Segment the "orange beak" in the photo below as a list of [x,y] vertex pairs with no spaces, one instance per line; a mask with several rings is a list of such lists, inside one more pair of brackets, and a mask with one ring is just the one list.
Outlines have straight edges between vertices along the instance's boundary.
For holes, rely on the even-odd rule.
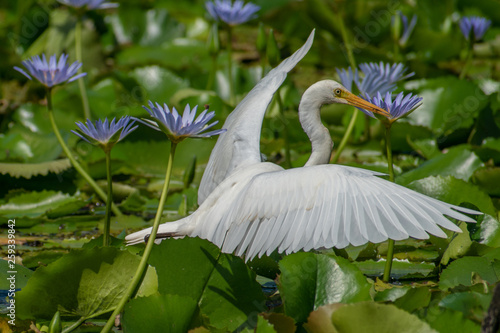
[[387,111],[353,94],[348,92],[343,92],[348,94],[346,96],[342,96],[348,103],[350,105],[357,107],[388,117],[390,117],[390,113]]

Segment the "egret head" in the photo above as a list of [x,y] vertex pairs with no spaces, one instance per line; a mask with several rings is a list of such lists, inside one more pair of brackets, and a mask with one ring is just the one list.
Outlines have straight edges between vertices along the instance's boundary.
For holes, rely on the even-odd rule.
[[352,105],[353,106],[386,116],[390,116],[389,112],[359,97],[353,94],[349,91],[341,84],[333,80],[319,81],[323,84],[328,91],[327,95],[329,95],[325,104],[331,104],[335,103]]

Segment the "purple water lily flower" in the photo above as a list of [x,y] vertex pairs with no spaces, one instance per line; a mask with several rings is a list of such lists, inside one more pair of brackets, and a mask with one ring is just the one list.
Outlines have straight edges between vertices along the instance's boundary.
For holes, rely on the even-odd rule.
[[81,122],[75,122],[79,129],[70,131],[91,144],[99,146],[105,150],[110,149],[118,142],[125,138],[129,134],[139,126],[133,126],[135,122],[130,116],[125,116],[116,121],[116,118],[113,118],[110,123],[106,117],[104,122],[100,119],[94,123],[88,119],[85,124]]
[[214,130],[206,133],[205,131],[217,124],[218,120],[208,125],[208,123],[214,117],[215,113],[214,111],[208,112],[208,109],[204,110],[195,120],[197,108],[196,105],[192,110],[188,104],[185,108],[182,117],[173,106],[171,111],[165,103],[162,107],[159,103],[153,104],[153,102],[149,101],[149,107],[143,106],[148,112],[153,119],[136,119],[140,122],[156,130],[164,132],[172,142],[177,143],[189,137],[196,138],[204,138],[220,134],[226,131],[225,129]]
[[81,8],[86,7],[88,10],[99,9],[115,8],[119,6],[119,4],[117,3],[108,3],[107,0],[58,0],[59,3],[72,7],[77,8]]
[[[56,55],[52,55],[48,62],[44,53],[41,57],[37,55],[27,60],[21,62],[26,68],[30,74],[47,87],[51,88],[56,85],[66,82],[71,82],[81,77],[86,75],[86,73],[77,74],[78,69],[83,65],[80,62],[76,61],[69,66],[66,62],[68,57],[69,56],[63,53],[57,62]],[[18,71],[32,81],[32,77],[22,69],[14,65],[14,69]]]
[[[389,122],[391,123],[404,116],[410,113],[420,106],[423,98],[416,95],[413,96],[412,93],[405,96],[402,92],[398,94],[393,101],[391,92],[387,92],[384,99],[382,94],[378,93],[373,98],[367,97],[366,100],[383,109],[384,109],[390,113]],[[372,112],[361,109],[360,110],[371,117],[375,118]]]
[[487,30],[491,25],[491,21],[483,17],[473,16],[464,17],[460,20],[459,25],[464,36],[468,41],[471,37],[472,33],[474,41],[479,41],[484,35]]
[[406,46],[407,43],[410,36],[414,29],[417,22],[417,15],[413,15],[411,20],[409,23],[407,16],[406,16],[400,11],[399,10],[399,15],[403,24],[403,32],[400,39],[399,38],[399,43],[402,47]]
[[363,79],[359,79],[359,73],[357,69],[353,71],[349,66],[348,70],[342,69],[336,69],[343,85],[350,91],[352,87],[352,82],[354,82],[363,96],[368,97],[374,96],[378,91],[382,94],[394,90],[398,81],[405,79],[415,74],[413,72],[405,75],[407,68],[401,63],[397,63],[392,65],[381,62],[379,63],[363,63],[358,66],[363,75]]
[[216,20],[220,20],[232,26],[241,24],[246,22],[256,17],[255,13],[260,9],[260,7],[252,3],[245,4],[243,0],[235,0],[234,3],[230,0],[215,0],[211,1],[207,1],[205,4],[207,10],[212,17]]

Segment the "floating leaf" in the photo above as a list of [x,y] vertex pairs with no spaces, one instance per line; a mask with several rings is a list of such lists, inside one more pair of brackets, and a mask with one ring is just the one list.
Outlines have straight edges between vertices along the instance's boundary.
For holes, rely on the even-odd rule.
[[149,263],[157,269],[159,285],[159,293],[164,294],[170,294],[190,297],[198,303],[201,315],[208,318],[210,325],[218,329],[225,329],[234,330],[247,321],[249,315],[255,316],[260,312],[264,311],[263,300],[264,300],[260,284],[255,281],[255,275],[245,264],[241,258],[226,254],[221,254],[219,248],[207,241],[197,238],[187,237],[183,239],[168,239],[153,248]]
[[427,127],[432,129],[435,133],[447,135],[452,131],[462,128],[467,128],[472,126],[475,118],[481,109],[485,107],[488,98],[475,83],[465,80],[460,80],[456,77],[452,76],[409,82],[406,87],[410,89],[414,88],[418,89],[418,95],[423,98],[424,103],[417,111],[412,113],[408,118],[410,123]]
[[[15,281],[15,289],[19,289],[24,288],[30,278],[33,274],[33,271],[23,266],[14,263],[12,268],[10,265],[13,264],[6,260],[0,259],[0,290],[9,290],[11,284],[9,279],[13,275],[16,277],[12,280]],[[16,273],[9,273],[14,272]]]
[[29,179],[33,176],[41,175],[46,176],[49,172],[56,173],[60,173],[70,168],[71,165],[68,159],[57,160],[48,162],[36,163],[0,163],[0,173],[4,175],[8,174],[9,175],[16,178],[22,177],[28,179]]
[[307,332],[312,333],[334,333],[338,332],[335,328],[332,322],[332,316],[333,312],[344,305],[340,303],[330,304],[321,306],[316,309],[310,313],[306,323],[303,325]]
[[[431,263],[412,263],[408,261],[404,261],[394,260],[393,263],[391,273],[391,277],[398,279],[408,278],[415,277],[427,277],[435,270],[435,265]],[[365,260],[367,261],[355,262],[352,264],[356,265],[365,275],[372,276],[377,276],[382,277],[385,265],[385,260],[373,261],[375,260]]]
[[38,217],[49,211],[70,203],[75,202],[80,200],[81,198],[60,192],[50,191],[43,191],[41,192],[36,192],[24,193],[13,197],[6,203],[0,206],[0,215],[11,218],[12,217],[28,217],[33,218]]
[[[47,266],[38,268],[32,276],[23,290],[16,294],[16,303],[17,315],[22,318],[40,318],[51,319],[55,312],[59,310],[62,316],[76,316],[86,318],[91,318],[110,311],[114,309],[125,291],[139,264],[140,258],[126,251],[121,251],[115,248],[108,247],[80,250],[74,250]],[[155,279],[155,275],[149,269],[144,280]]]
[[494,196],[500,196],[500,186],[497,185],[500,184],[500,167],[486,167],[478,169],[474,173],[473,178],[473,182],[480,188],[487,193]]
[[406,185],[416,180],[424,178],[430,175],[434,175],[447,176],[451,175],[458,179],[462,179],[466,181],[470,178],[475,171],[483,165],[481,161],[473,152],[469,150],[467,146],[458,146],[450,149],[447,153],[439,155],[425,162],[417,168],[403,174],[397,177],[396,182],[402,185]]
[[331,255],[325,255],[310,253],[297,253],[286,256],[280,263],[281,273],[279,280],[280,293],[284,304],[285,313],[293,318],[299,323],[305,322],[310,312],[323,305],[340,302],[347,303],[371,299],[370,294],[371,286],[358,268],[345,259]]
[[[331,319],[336,332],[349,333],[367,332],[376,333],[412,333],[416,332],[423,333],[438,333],[425,322],[418,318],[418,317],[398,308],[393,305],[389,305],[372,302],[361,302],[353,304],[348,304],[338,308],[332,314]],[[315,333],[315,331],[310,332]]]
[[471,320],[467,319],[462,312],[454,311],[449,309],[445,309],[437,307],[432,307],[427,310],[426,314],[425,319],[430,325],[434,329],[441,333],[451,333],[462,332],[479,333],[481,329],[480,325]]
[[197,304],[195,300],[187,296],[171,295],[157,295],[159,294],[146,297],[138,297],[128,302],[124,308],[123,312],[123,316],[121,320],[124,332],[154,332],[177,333],[183,333],[188,331],[192,319],[196,312]]
[[[415,181],[408,185],[408,187],[419,192],[454,205],[459,205],[466,202],[471,203],[477,207],[478,207],[481,212],[489,214],[493,216],[497,214],[490,197],[476,186],[451,176],[444,177],[440,176],[429,176],[429,177]],[[433,174],[431,171],[429,174]]]
[[444,290],[447,290],[461,285],[464,286],[471,286],[477,282],[473,279],[475,274],[479,275],[483,280],[491,284],[496,283],[499,279],[494,268],[493,261],[484,257],[464,257],[454,261],[445,269],[443,271],[440,276],[439,287]]
[[452,238],[441,259],[441,264],[446,265],[448,264],[450,259],[454,259],[462,257],[466,255],[470,248],[472,244],[471,238],[468,231],[467,226],[464,222],[460,222],[459,226],[463,233],[453,233]]

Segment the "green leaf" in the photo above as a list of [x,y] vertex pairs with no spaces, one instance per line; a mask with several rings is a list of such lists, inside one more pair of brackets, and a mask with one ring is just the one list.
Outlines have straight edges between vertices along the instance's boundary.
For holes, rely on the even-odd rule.
[[[32,276],[25,287],[16,295],[17,315],[23,318],[40,318],[51,319],[55,312],[59,310],[62,316],[75,316],[87,318],[91,318],[110,311],[114,309],[125,291],[141,259],[127,251],[121,251],[115,248],[107,247],[78,250],[74,250],[47,266],[38,268]],[[154,278],[154,274],[146,274],[146,279]]]
[[[427,277],[435,270],[435,265],[431,263],[414,263],[403,261],[393,261],[391,276],[394,278],[399,279],[415,277]],[[384,269],[385,265],[385,261],[366,260],[366,261],[357,262],[353,262],[365,275],[372,276],[382,276]]]
[[497,185],[500,184],[500,167],[484,167],[475,171],[473,177],[473,182],[480,188],[487,193],[494,196],[500,196],[500,186]]
[[257,333],[276,333],[277,331],[275,330],[273,325],[261,316],[257,316],[257,324],[254,332]]
[[0,163],[0,173],[4,175],[8,174],[9,175],[16,178],[22,177],[28,179],[29,179],[33,176],[41,175],[46,176],[49,172],[56,173],[60,173],[72,167],[68,159],[55,160],[55,161],[36,163]]
[[40,192],[36,192],[24,193],[11,198],[6,204],[0,205],[0,215],[7,217],[28,217],[33,218],[38,217],[51,210],[70,203],[75,202],[80,200],[80,198],[59,192],[51,191],[44,191]]
[[464,222],[460,222],[459,226],[463,233],[454,233],[451,241],[445,251],[441,259],[441,265],[447,265],[450,259],[454,259],[462,257],[466,255],[473,243],[471,240],[467,226]]
[[425,319],[430,325],[434,329],[441,333],[451,333],[462,332],[479,333],[481,329],[480,325],[464,317],[464,314],[461,312],[455,311],[448,309],[444,309],[436,307],[432,307],[427,310]]
[[439,302],[439,306],[449,309],[461,312],[468,317],[474,317],[476,314],[479,318],[487,311],[492,298],[492,294],[486,294],[470,291],[465,292],[458,292],[447,295]]
[[442,134],[446,135],[455,130],[462,128],[467,128],[472,126],[475,118],[481,109],[485,107],[488,97],[484,94],[480,88],[470,81],[464,80],[460,80],[456,77],[450,76],[431,79],[426,79],[418,81],[414,81],[407,84],[407,88],[414,89],[418,89],[418,95],[423,98],[424,102],[422,106],[408,117],[410,123],[430,128],[437,134]]
[[310,312],[323,305],[340,302],[347,303],[371,299],[370,294],[371,286],[358,268],[345,259],[331,255],[325,255],[310,253],[296,253],[287,256],[280,262],[281,274],[279,280],[280,293],[284,304],[285,313],[300,323],[305,322]]
[[125,305],[123,312],[122,323],[124,332],[149,332],[182,333],[187,332],[190,327],[191,321],[196,312],[197,304],[195,300],[187,296],[171,295],[159,295],[158,294],[145,297],[139,297],[132,300]]
[[475,225],[468,224],[468,228],[471,234],[471,238],[476,241],[482,244],[492,247],[496,248],[500,247],[500,222],[493,217],[487,214],[483,215],[478,218],[478,223]]
[[445,269],[443,271],[440,276],[439,287],[444,290],[447,290],[459,286],[471,286],[477,283],[477,282],[473,275],[479,275],[481,279],[491,284],[496,283],[499,279],[496,273],[493,264],[495,262],[484,257],[464,257],[454,261]]
[[[6,280],[12,276],[10,275],[15,275],[15,289],[19,289],[24,288],[27,283],[32,275],[33,275],[33,271],[23,266],[14,263],[14,269],[9,266],[10,263],[6,260],[0,259],[0,290],[9,290],[11,285],[10,280]],[[17,273],[10,273],[8,272],[13,271]]]
[[242,325],[248,320],[248,316],[264,311],[263,302],[263,296],[260,284],[255,281],[255,275],[245,264],[241,258],[226,254],[221,254],[219,248],[206,240],[187,237],[183,239],[171,239],[165,240],[159,245],[153,248],[149,262],[157,270],[160,293],[187,296],[195,300],[199,305],[201,315],[208,318],[210,325],[218,329],[225,329],[234,330]]
[[417,168],[403,174],[396,178],[396,182],[402,185],[406,185],[416,180],[424,178],[430,175],[434,175],[447,176],[452,175],[456,178],[468,181],[474,172],[484,164],[481,161],[473,152],[469,150],[467,146],[457,146],[450,149],[447,153],[439,155],[425,162]]
[[338,308],[333,313],[331,319],[334,326],[337,332],[348,333],[353,332],[390,333],[415,333],[413,332],[425,333],[436,332],[426,323],[418,318],[418,317],[398,308],[393,305],[388,305],[371,302],[360,302],[353,304],[348,304]]
[[455,205],[459,205],[466,202],[471,203],[477,207],[478,207],[481,212],[494,216],[497,214],[490,197],[476,186],[451,176],[444,177],[440,176],[431,176],[426,178],[415,181],[408,185],[408,187],[416,191],[440,200]]

